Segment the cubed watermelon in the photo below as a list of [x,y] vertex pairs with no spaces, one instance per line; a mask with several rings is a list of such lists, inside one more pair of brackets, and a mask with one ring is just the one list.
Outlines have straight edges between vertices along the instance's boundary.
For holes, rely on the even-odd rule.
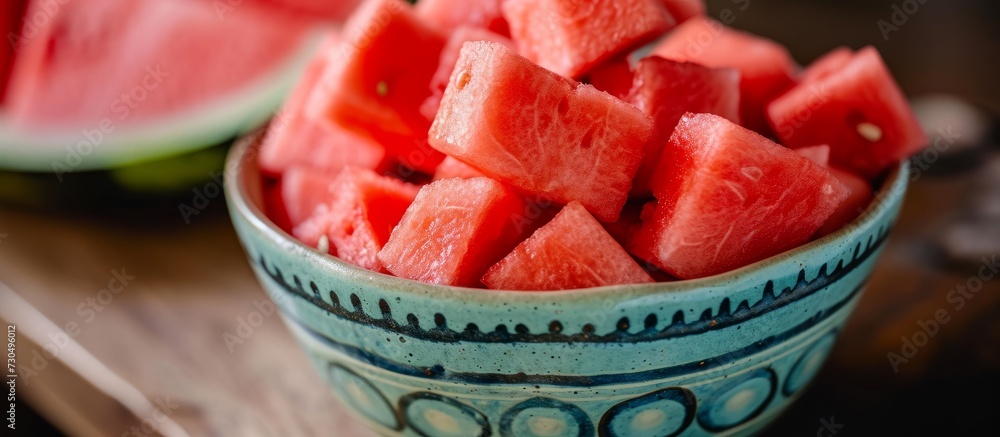
[[837,69],[795,88],[772,103],[768,110],[770,119],[775,131],[784,144],[790,147],[801,147],[818,144],[829,144],[831,148],[831,164],[870,179],[922,149],[929,141],[903,94],[874,47],[868,47],[855,54],[851,60]]
[[706,11],[705,0],[663,0],[665,6],[678,23],[684,22],[691,18],[705,15]]
[[486,270],[505,256],[523,239],[522,231],[515,224],[515,218],[524,214],[527,206],[518,195],[498,182],[487,178],[459,179],[455,178],[437,181],[423,187],[378,256],[387,270],[396,276],[436,284],[475,287],[481,286],[481,279]]
[[848,195],[850,190],[825,169],[790,150],[714,114],[688,114],[681,119],[663,154],[653,187],[658,201],[653,215],[634,236],[630,247],[634,253],[679,278],[690,279],[718,274],[756,262],[807,242]]
[[421,107],[422,114],[430,120],[434,119],[440,106],[440,103],[459,58],[462,48],[466,42],[475,41],[490,41],[503,44],[512,49],[517,49],[510,39],[485,29],[470,27],[460,27],[452,33],[445,47],[442,51],[438,68],[431,82],[431,94]]
[[343,42],[336,48],[309,103],[308,114],[316,119],[326,119],[360,132],[368,132],[386,148],[387,159],[396,160],[411,168],[430,173],[443,158],[426,146],[426,135],[430,121],[420,113],[420,107],[430,95],[429,85],[438,65],[438,60],[445,43],[445,37],[421,21],[414,14],[410,5],[400,0],[367,0],[348,21],[343,34]]
[[501,5],[504,0],[422,0],[417,3],[416,10],[419,17],[432,24],[448,31],[453,31],[463,27],[475,27],[489,30],[500,35],[509,36],[509,30],[508,25],[502,14]]
[[660,156],[678,122],[685,113],[713,113],[739,124],[740,76],[738,71],[730,68],[712,69],[698,64],[674,61],[655,56],[642,59],[636,67],[633,85],[626,100],[654,119],[654,132],[652,140],[646,145],[642,164],[633,183],[633,196],[647,196],[652,193],[649,184],[658,165]]
[[485,176],[480,171],[450,156],[444,159],[435,171],[433,180],[438,180],[454,178],[468,179]]
[[262,208],[265,215],[279,228],[291,235],[293,227],[283,200],[283,185],[280,178],[262,177]]
[[587,82],[599,90],[606,92],[616,97],[624,99],[630,91],[633,84],[633,73],[631,64],[627,56],[620,56],[606,61],[598,65],[591,69],[587,76]]
[[653,54],[669,59],[693,62],[715,68],[735,68],[741,72],[741,109],[740,118],[742,125],[763,134],[770,132],[766,114],[766,107],[770,102],[795,85],[794,77],[797,67],[787,50],[776,42],[727,27],[711,18],[698,16],[690,19],[679,26],[654,49]]
[[25,0],[6,0],[0,7],[0,34],[6,38],[8,43],[0,45],[0,103],[2,103],[4,98],[10,72],[16,52],[22,42],[23,38],[21,34],[21,20],[25,4]]
[[282,201],[284,205],[292,226],[296,226],[308,219],[319,205],[327,203],[331,198],[330,187],[338,173],[330,173],[306,167],[292,167],[287,170],[282,177],[281,189]]
[[279,114],[272,121],[260,150],[258,158],[262,172],[271,175],[278,175],[293,166],[309,167],[335,175],[344,167],[349,166],[374,169],[381,163],[385,155],[385,149],[369,136],[351,131],[335,123],[319,121],[308,117],[305,110],[308,99],[315,89],[321,75],[340,41],[336,34],[329,37],[314,60],[309,65]]
[[653,282],[651,278],[612,237],[590,213],[578,202],[571,202],[550,222],[538,230],[488,271],[482,281],[488,288],[495,289],[531,291],[563,290],[623,284],[633,284]]
[[315,247],[321,237],[327,236],[330,251],[345,261],[372,271],[383,271],[382,265],[377,255],[416,196],[419,188],[392,178],[381,176],[370,170],[347,167],[342,171],[329,187],[328,202],[316,209],[308,221],[295,228],[296,236],[308,244]]
[[872,186],[864,179],[848,172],[835,168],[829,168],[830,173],[850,189],[850,195],[840,205],[817,232],[815,236],[820,237],[834,233],[853,221],[861,215],[871,202],[874,196]]
[[626,54],[634,48],[654,39],[673,27],[676,23],[661,0],[506,0],[503,4],[504,15],[509,23],[512,37],[525,57],[554,72],[567,77],[580,77],[591,68],[612,57]]
[[602,221],[614,222],[627,199],[632,180],[638,170],[644,145],[652,136],[652,121],[637,108],[587,85],[581,85],[543,69],[498,43],[472,42],[466,43],[431,130],[430,142],[433,147],[479,169],[488,175],[530,193],[545,194],[563,204],[577,200]]
[[796,153],[825,168],[829,168],[830,154],[830,147],[827,145],[821,145],[819,146],[813,146],[794,149]]

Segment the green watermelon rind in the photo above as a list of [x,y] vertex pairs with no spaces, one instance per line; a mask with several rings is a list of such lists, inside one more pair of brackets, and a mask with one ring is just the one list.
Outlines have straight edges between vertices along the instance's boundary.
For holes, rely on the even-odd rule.
[[113,169],[153,161],[187,153],[222,143],[243,135],[263,125],[282,104],[329,32],[330,27],[319,26],[308,33],[301,47],[277,67],[248,86],[183,113],[147,123],[118,126],[101,140],[93,142],[84,135],[84,130],[97,130],[101,126],[62,132],[29,132],[15,127],[5,115],[0,112],[0,169],[36,172],[63,173],[81,171]]

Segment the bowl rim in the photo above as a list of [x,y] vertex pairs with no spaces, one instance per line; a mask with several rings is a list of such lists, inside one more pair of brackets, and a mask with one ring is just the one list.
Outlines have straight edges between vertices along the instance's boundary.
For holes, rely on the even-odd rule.
[[[265,126],[238,139],[228,153],[224,171],[225,191],[231,218],[235,222],[238,217],[246,221],[267,240],[284,249],[302,255],[303,260],[328,272],[332,272],[394,292],[456,300],[466,303],[484,303],[509,302],[530,304],[612,299],[616,301],[653,296],[667,293],[675,294],[677,298],[693,298],[700,291],[724,288],[755,273],[789,261],[805,259],[804,255],[827,248],[835,248],[844,241],[860,240],[888,214],[896,203],[901,203],[907,188],[910,173],[908,161],[903,161],[885,177],[873,200],[859,217],[834,233],[768,258],[727,272],[703,278],[643,284],[630,284],[555,291],[494,290],[430,284],[371,271],[346,262],[304,244],[277,226],[249,197],[247,183],[253,180],[261,181],[257,155],[269,126]],[[888,234],[891,229],[891,223],[882,231]]]

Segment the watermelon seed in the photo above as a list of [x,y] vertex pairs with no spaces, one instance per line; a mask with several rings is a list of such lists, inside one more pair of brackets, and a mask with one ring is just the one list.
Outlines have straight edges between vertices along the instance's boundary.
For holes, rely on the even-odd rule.
[[317,246],[317,250],[323,253],[329,253],[329,240],[326,235],[322,235],[319,239]]
[[880,140],[883,136],[883,132],[881,128],[871,123],[865,122],[857,125],[857,131],[860,135],[866,139],[871,142],[876,142]]
[[468,70],[463,70],[460,74],[456,83],[456,87],[458,91],[462,91],[467,85],[471,80],[471,75]]
[[387,82],[385,81],[379,81],[376,86],[376,92],[378,96],[383,97],[387,96],[389,91],[389,87]]

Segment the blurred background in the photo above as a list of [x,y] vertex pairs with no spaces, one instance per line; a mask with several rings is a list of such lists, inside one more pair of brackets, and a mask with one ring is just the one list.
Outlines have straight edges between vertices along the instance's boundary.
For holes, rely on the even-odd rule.
[[[118,435],[149,420],[141,412],[167,409],[167,420],[154,420],[156,433],[175,436],[180,428],[192,435],[333,435],[359,428],[335,404],[277,317],[267,316],[244,344],[224,342],[266,298],[253,278],[228,220],[219,182],[230,140],[261,125],[278,106],[317,44],[315,33],[336,25],[353,2],[286,0],[162,0],[191,4],[173,11],[141,10],[128,1],[103,8],[117,18],[101,21],[84,3],[41,0],[25,22],[16,6],[0,15],[10,30],[61,11],[82,14],[75,30],[88,36],[79,45],[32,45],[29,27],[21,27],[22,40],[7,38],[32,67],[15,65],[0,114],[0,318],[19,327],[20,358],[38,372],[22,373],[18,393],[18,427],[34,435]],[[915,176],[901,218],[866,293],[825,369],[811,390],[767,433],[771,435],[908,435],[986,433],[994,430],[1000,386],[1000,279],[980,276],[1000,252],[1000,85],[1000,2],[985,0],[707,0],[710,17],[732,11],[735,26],[782,42],[803,65],[837,46],[876,46],[915,106],[931,138],[948,146],[914,157]],[[107,299],[100,293],[113,279],[127,285]],[[182,85],[170,81],[171,76],[194,78]],[[110,50],[114,35],[128,36]],[[130,87],[128,96],[118,94],[123,82]],[[932,322],[945,310],[948,322]],[[0,79],[11,67],[0,64]],[[87,106],[96,100],[112,105]]]

